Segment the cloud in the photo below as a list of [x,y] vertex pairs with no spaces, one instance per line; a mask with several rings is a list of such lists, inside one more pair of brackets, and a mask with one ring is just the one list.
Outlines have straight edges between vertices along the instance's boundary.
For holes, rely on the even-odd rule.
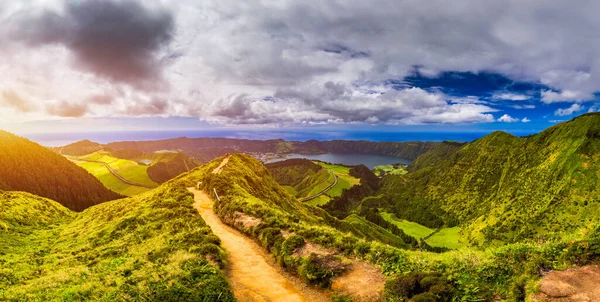
[[505,114],[498,118],[499,123],[500,122],[502,122],[511,123],[517,122],[521,121],[517,118],[514,118],[507,114]]
[[131,84],[137,87],[153,88],[150,86],[159,84],[164,63],[159,53],[172,42],[174,32],[174,20],[169,12],[161,10],[152,10],[133,0],[115,1],[117,0],[99,1],[89,0],[87,1],[66,1],[61,13],[48,9],[34,9],[21,12],[9,20],[9,34],[12,39],[26,43],[29,47],[39,47],[51,45],[61,45],[70,51],[75,60],[75,66],[79,69],[115,82]]
[[528,123],[532,121],[526,117],[525,117],[521,120],[521,122],[526,123]]
[[493,97],[493,99],[501,100],[520,101],[524,101],[530,99],[531,97],[526,95],[510,93],[498,93],[500,94],[495,94]]
[[510,107],[513,107],[511,108],[518,109],[534,109],[537,107],[534,105],[514,105]]
[[4,91],[0,97],[0,104],[13,108],[20,112],[25,113],[36,111],[39,107],[34,103],[21,97],[11,90],[6,90],[8,91]]
[[[501,106],[532,110],[539,98],[544,103],[588,101],[600,90],[600,43],[593,39],[600,30],[600,20],[595,14],[600,8],[600,2],[591,1],[584,6],[565,1],[520,0],[492,1],[466,0],[450,7],[444,0],[405,2],[343,0],[321,1],[282,1],[274,4],[267,1],[249,0],[242,5],[235,0],[106,0],[46,0],[42,1],[0,1],[0,92],[9,89],[41,108],[46,108],[45,100],[68,100],[68,105],[81,110],[44,110],[49,115],[113,116],[118,115],[176,115],[195,116],[214,123],[236,124],[307,123],[453,123],[488,122],[495,120],[492,114]],[[464,82],[452,88],[474,91],[472,100],[434,86],[416,88],[407,79],[414,71],[416,65],[425,77],[433,78],[448,71],[448,78],[481,73],[502,75],[509,80],[496,83],[497,77],[482,77],[479,82],[487,91]]]
[[46,105],[46,112],[52,116],[67,117],[80,117],[86,114],[88,109],[87,105],[83,104],[76,104],[63,101],[58,102],[52,102]]
[[455,103],[447,100],[448,96],[438,93],[431,93],[419,88],[411,88],[400,90],[390,88],[384,89],[379,93],[371,93],[366,88],[350,86],[340,83],[327,82],[321,88],[311,87],[304,89],[281,89],[276,92],[273,97],[262,98],[244,94],[236,94],[216,101],[197,109],[202,119],[215,123],[236,124],[247,124],[292,123],[307,124],[330,123],[406,124],[425,123],[462,123],[485,122],[493,121],[493,117],[489,113],[497,110],[481,104]]
[[580,102],[594,99],[592,95],[588,95],[578,91],[566,90],[559,92],[555,92],[550,90],[546,90],[541,92],[541,98],[542,102],[546,103],[567,102]]
[[556,109],[555,114],[557,116],[566,116],[571,115],[577,112],[585,109],[586,108],[578,104],[574,104],[567,108]]

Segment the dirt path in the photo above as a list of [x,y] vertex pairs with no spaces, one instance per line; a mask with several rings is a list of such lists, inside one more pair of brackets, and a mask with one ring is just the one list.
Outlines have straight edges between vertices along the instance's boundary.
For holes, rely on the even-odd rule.
[[534,296],[533,301],[549,301],[572,302],[591,302],[600,300],[600,265],[592,265],[582,267],[569,269],[562,271],[553,271],[547,274],[540,282],[540,293]]
[[215,174],[220,174],[224,168],[227,163],[228,163],[230,156],[226,156],[228,157],[225,157],[218,167],[213,170],[212,173]]
[[[231,282],[235,296],[240,301],[308,301],[312,302],[325,301],[331,301],[326,293],[309,288],[300,281],[293,278],[275,267],[271,258],[259,245],[236,230],[224,224],[212,209],[213,200],[204,192],[189,188],[188,190],[194,194],[194,206],[212,230],[221,240],[221,245],[228,252],[227,264],[228,262],[227,274]],[[219,173],[227,162],[226,158],[213,173]]]

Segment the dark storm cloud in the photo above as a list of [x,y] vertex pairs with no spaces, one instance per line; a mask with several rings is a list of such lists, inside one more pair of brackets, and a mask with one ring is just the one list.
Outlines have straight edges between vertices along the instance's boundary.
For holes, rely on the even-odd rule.
[[53,44],[61,44],[67,47],[75,57],[76,66],[82,70],[90,72],[114,82],[127,83],[137,87],[150,88],[161,80],[163,64],[160,52],[172,42],[174,31],[174,18],[169,12],[152,10],[135,1],[104,1],[90,0],[86,1],[71,1],[65,4],[64,13],[59,13],[47,10],[30,13],[21,13],[10,21],[10,32],[13,39],[23,41],[32,47]]

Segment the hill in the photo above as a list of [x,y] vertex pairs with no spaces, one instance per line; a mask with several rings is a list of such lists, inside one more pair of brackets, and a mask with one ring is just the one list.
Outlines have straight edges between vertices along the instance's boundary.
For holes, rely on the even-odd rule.
[[[596,222],[588,223],[578,232],[544,241],[519,242],[485,249],[462,247],[458,250],[441,253],[433,253],[413,248],[402,238],[403,245],[394,240],[405,237],[395,235],[377,210],[377,206],[386,206],[385,196],[367,197],[361,202],[358,213],[354,212],[342,220],[336,219],[319,208],[296,202],[284,189],[275,182],[268,171],[256,160],[249,156],[236,154],[226,159],[220,158],[177,178],[174,182],[182,182],[182,186],[192,186],[199,182],[204,192],[210,192],[215,200],[214,209],[222,221],[243,232],[254,239],[273,255],[279,264],[289,271],[312,283],[329,288],[341,276],[353,275],[351,268],[365,260],[390,277],[386,285],[385,298],[390,301],[405,301],[409,299],[428,301],[465,301],[520,300],[534,293],[541,272],[552,269],[563,269],[575,264],[583,265],[600,259],[600,225]],[[432,244],[440,244],[450,236],[455,236],[456,228],[446,228],[440,236],[432,236],[433,229],[422,236],[432,238],[420,242],[422,248]],[[355,172],[361,174],[368,172],[366,167]],[[571,222],[564,221],[559,223],[567,225]],[[366,179],[378,179],[364,175]],[[502,135],[499,144],[506,136]]]
[[575,232],[597,219],[597,214],[600,210],[600,184],[597,172],[600,168],[600,114],[586,114],[570,121],[556,125],[538,134],[519,138],[503,132],[496,132],[463,146],[459,150],[441,151],[447,158],[425,154],[412,166],[417,169],[405,176],[385,176],[380,194],[386,196],[393,211],[398,217],[418,222],[432,228],[459,225],[472,244],[498,244],[536,238],[546,240]]
[[271,163],[265,165],[273,177],[275,181],[284,187],[293,197],[302,198],[312,196],[320,192],[329,186],[335,181],[332,174],[326,169],[306,159],[289,159],[283,161]]
[[223,155],[236,152],[255,153],[290,154],[294,153],[307,154],[340,153],[373,154],[386,155],[409,159],[414,159],[440,144],[436,142],[381,142],[336,140],[330,141],[319,141],[311,140],[306,142],[278,140],[253,140],[222,138],[190,138],[183,137],[171,139],[152,141],[129,141],[108,143],[104,147],[115,150],[138,150],[144,152],[154,152],[162,150],[180,150],[203,163]]
[[0,131],[0,179],[0,190],[9,191],[23,191],[55,200],[70,209],[80,211],[96,204],[122,197],[122,196],[107,189],[95,178],[83,169],[77,166],[65,158],[38,144],[4,131]]
[[155,152],[152,157],[152,162],[147,171],[148,176],[155,182],[159,183],[163,183],[171,179],[200,165],[199,162],[180,152]]
[[151,192],[134,197],[104,203],[90,208],[80,213],[75,213],[50,200],[20,192],[10,192],[0,193],[0,237],[0,301],[105,301],[109,300],[132,301],[144,300],[159,301],[235,301],[231,290],[220,268],[223,264],[223,254],[218,240],[192,206],[192,196],[184,188],[165,185]]
[[103,149],[103,146],[101,144],[87,140],[81,140],[83,141],[76,142],[57,149],[61,154],[66,155],[77,156],[81,156],[95,152]]

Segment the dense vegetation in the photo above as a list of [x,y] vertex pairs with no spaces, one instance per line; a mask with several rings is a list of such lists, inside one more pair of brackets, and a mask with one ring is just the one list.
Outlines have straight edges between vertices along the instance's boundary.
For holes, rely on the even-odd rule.
[[[189,186],[201,180],[206,192],[218,191],[221,200],[216,203],[216,210],[221,218],[254,238],[275,256],[281,265],[310,282],[328,287],[332,278],[344,271],[345,267],[339,257],[354,257],[367,260],[379,266],[390,279],[386,288],[386,297],[392,301],[411,299],[418,301],[485,301],[497,299],[518,300],[535,291],[535,283],[540,277],[540,272],[550,269],[562,269],[575,264],[582,265],[600,259],[600,224],[589,222],[580,232],[542,242],[522,242],[484,250],[472,249],[439,253],[407,250],[408,244],[399,249],[375,241],[365,240],[360,231],[373,234],[386,230],[354,213],[343,220],[337,220],[318,208],[297,203],[272,178],[262,165],[249,156],[233,155],[220,175],[209,173],[220,163],[220,159],[177,179]],[[295,252],[308,242],[313,243],[335,252],[332,256],[314,254],[301,256]],[[235,221],[240,214],[258,219],[259,224],[247,227]]]
[[290,194],[298,198],[314,196],[334,183],[334,179],[331,173],[327,170],[307,159],[290,159],[282,161],[271,163],[265,165],[273,177],[275,181],[286,188]]
[[167,184],[153,191],[136,197],[109,202],[89,208],[81,213],[73,213],[55,202],[25,193],[7,192],[0,194],[0,300],[5,301],[191,301],[234,301],[233,295],[219,267],[223,265],[224,254],[219,245],[219,240],[211,231],[192,206],[192,196],[182,187]]
[[198,166],[200,163],[184,154],[177,152],[157,152],[152,157],[152,164],[148,167],[147,172],[148,176],[155,182],[159,183],[163,183],[173,178]]
[[[528,239],[548,240],[576,232],[586,225],[597,220],[600,209],[600,191],[598,171],[600,167],[600,114],[593,113],[581,116],[571,121],[554,126],[538,134],[519,138],[503,132],[496,132],[466,145],[454,152],[446,152],[450,157],[441,161],[433,156],[418,161],[421,168],[404,176],[390,176],[385,178],[383,188],[378,192],[387,198],[392,210],[398,217],[412,220],[433,228],[460,225],[465,236],[475,245],[494,245]],[[434,160],[430,165],[426,160]]]
[[65,158],[38,144],[0,130],[0,180],[0,190],[11,191],[23,191],[52,199],[73,210],[80,211],[96,204],[123,197],[105,188],[102,183],[83,169],[77,166]]

